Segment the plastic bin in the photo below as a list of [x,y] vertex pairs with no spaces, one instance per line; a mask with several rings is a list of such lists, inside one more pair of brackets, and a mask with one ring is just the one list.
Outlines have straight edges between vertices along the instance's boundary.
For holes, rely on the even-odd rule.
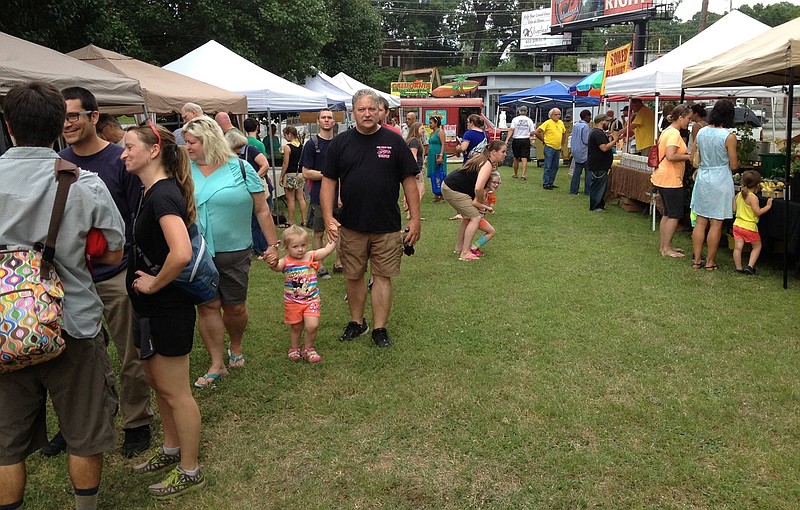
[[781,177],[785,176],[785,154],[779,153],[764,153],[759,155],[761,162],[761,175],[766,178],[773,177]]

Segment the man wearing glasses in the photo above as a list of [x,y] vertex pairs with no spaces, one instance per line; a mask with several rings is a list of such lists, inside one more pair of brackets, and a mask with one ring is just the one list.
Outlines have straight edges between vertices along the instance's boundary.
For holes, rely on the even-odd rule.
[[552,108],[549,113],[549,119],[541,124],[535,131],[535,136],[544,143],[544,156],[543,189],[547,190],[551,190],[558,187],[554,184],[557,173],[560,160],[560,153],[563,146],[566,142],[566,128],[561,118],[561,111],[557,108]]
[[185,142],[182,136],[183,125],[193,119],[204,115],[202,108],[197,104],[189,102],[187,103],[181,108],[180,113],[182,120],[181,126],[173,132],[176,140],[176,144],[181,145],[185,145]]
[[[58,153],[62,158],[77,165],[82,169],[97,173],[108,189],[125,223],[125,246],[122,262],[115,265],[94,263],[93,280],[104,307],[104,315],[110,335],[115,344],[121,367],[120,381],[121,385],[120,401],[125,437],[122,448],[123,455],[129,458],[148,450],[150,442],[150,425],[153,414],[150,407],[150,389],[143,372],[133,343],[132,324],[132,310],[126,289],[126,269],[129,261],[132,224],[137,210],[141,194],[141,183],[137,177],[127,172],[124,163],[120,158],[124,148],[100,138],[95,130],[99,115],[97,101],[89,90],[79,87],[72,87],[62,90],[66,103],[66,113],[62,136],[71,146]],[[60,453],[65,442],[58,434],[41,452],[46,455]]]

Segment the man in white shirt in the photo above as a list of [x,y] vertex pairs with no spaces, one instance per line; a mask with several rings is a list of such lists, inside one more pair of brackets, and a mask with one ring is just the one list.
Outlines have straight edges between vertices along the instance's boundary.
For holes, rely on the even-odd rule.
[[509,137],[511,140],[511,146],[514,158],[513,165],[513,178],[518,178],[518,169],[521,161],[521,173],[520,178],[525,181],[528,161],[530,155],[530,140],[534,132],[535,127],[534,123],[527,115],[528,109],[525,105],[518,109],[519,115],[512,120],[509,132]]

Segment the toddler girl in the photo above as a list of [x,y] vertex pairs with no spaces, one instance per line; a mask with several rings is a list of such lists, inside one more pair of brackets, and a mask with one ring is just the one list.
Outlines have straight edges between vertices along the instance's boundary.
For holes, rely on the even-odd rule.
[[[734,200],[733,209],[736,215],[733,228],[733,233],[735,241],[735,248],[733,252],[733,258],[737,272],[752,275],[756,273],[755,265],[760,254],[762,245],[757,225],[759,217],[771,209],[773,199],[768,197],[767,204],[762,209],[759,205],[759,201],[755,194],[758,190],[761,180],[760,174],[754,171],[745,171],[741,178],[741,192],[737,194]],[[742,265],[742,250],[745,243],[751,243],[751,252],[748,264],[743,270]]]
[[[283,272],[285,280],[284,293],[284,322],[290,326],[290,347],[288,351],[288,358],[293,361],[303,358],[313,364],[323,360],[316,351],[314,345],[318,329],[320,313],[320,300],[317,285],[317,270],[319,263],[335,249],[335,242],[329,242],[324,248],[308,252],[308,232],[299,226],[291,226],[283,232],[282,241],[288,254],[270,268],[277,272]],[[305,339],[303,349],[300,349],[300,339],[305,327]]]
[[[485,255],[481,248],[493,238],[496,232],[493,226],[486,220],[484,211],[478,227],[484,234],[472,244],[470,249],[471,253],[479,257]],[[499,171],[494,170],[491,174],[489,179],[486,184],[485,189],[485,198],[483,205],[488,207],[492,214],[496,213],[494,209],[496,202],[496,191],[501,183],[501,177]]]

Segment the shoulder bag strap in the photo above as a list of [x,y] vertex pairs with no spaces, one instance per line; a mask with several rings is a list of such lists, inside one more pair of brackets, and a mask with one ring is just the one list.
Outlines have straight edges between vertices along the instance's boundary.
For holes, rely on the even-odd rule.
[[55,249],[57,236],[64,213],[70,185],[77,179],[79,171],[77,166],[58,157],[55,161],[55,173],[58,184],[43,252],[43,268],[46,274],[51,269],[55,254]]
[[239,160],[239,164],[242,175],[242,177],[246,185],[247,180],[246,175],[246,171],[243,160],[240,158]]

